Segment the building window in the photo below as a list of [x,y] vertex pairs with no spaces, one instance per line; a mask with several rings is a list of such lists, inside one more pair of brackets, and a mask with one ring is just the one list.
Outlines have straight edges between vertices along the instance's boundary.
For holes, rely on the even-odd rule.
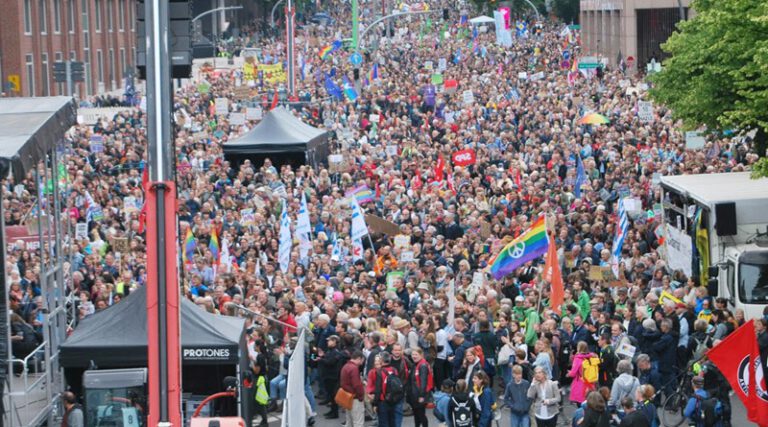
[[118,27],[120,32],[124,31],[125,27],[125,6],[126,8],[125,0],[119,0],[118,7]]
[[40,30],[41,34],[46,34],[48,29],[47,28],[47,0],[39,0],[39,7],[38,9]]
[[[63,83],[57,82],[56,85],[56,90],[58,95],[66,95],[65,91],[63,89]],[[63,53],[61,52],[55,52],[54,57],[55,62],[59,62],[63,61]]]
[[26,56],[26,74],[28,90],[28,96],[34,96],[35,94],[34,68],[33,55],[28,53]]
[[42,92],[41,96],[49,96],[49,72],[48,53],[41,53],[41,72]]
[[107,23],[108,31],[111,32],[113,31],[113,0],[104,0],[106,1],[106,5]]
[[99,84],[104,82],[104,76],[103,57],[102,50],[98,49],[100,50],[97,50],[97,72],[98,70],[97,76]]
[[92,79],[90,55],[90,49],[83,49],[83,65],[85,74],[84,78],[85,80],[84,84],[85,86],[86,96],[90,96],[92,93]]
[[68,29],[69,33],[74,34],[76,25],[75,16],[75,0],[69,0],[67,3],[68,25]]
[[84,33],[88,33],[90,28],[89,17],[89,0],[81,0],[82,25],[82,30]]
[[126,53],[125,48],[120,48],[119,54],[120,56],[119,61],[120,59],[120,65],[119,63],[121,73],[123,73],[120,75],[125,75],[127,72],[128,68],[126,60]]
[[100,0],[96,0],[94,1],[95,11],[95,31],[97,32],[101,32],[102,24],[102,9],[101,5],[102,1]]
[[61,33],[61,0],[53,0],[53,17],[54,33]]
[[25,34],[31,34],[32,30],[31,6],[31,0],[24,0],[24,30]]
[[117,78],[115,59],[114,53],[114,49],[110,48],[108,52],[108,62],[107,66],[108,66],[109,79],[112,86],[112,90],[116,90],[118,88],[118,84],[116,82],[116,76]]
[[70,51],[69,56],[69,60],[72,61],[76,61],[76,51]]

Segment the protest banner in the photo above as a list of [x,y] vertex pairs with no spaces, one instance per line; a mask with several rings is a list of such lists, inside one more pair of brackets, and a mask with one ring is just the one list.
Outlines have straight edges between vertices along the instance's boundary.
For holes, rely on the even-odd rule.
[[365,214],[365,220],[367,224],[371,231],[388,235],[392,236],[400,234],[400,229],[398,225],[392,222],[371,214]]
[[638,101],[638,117],[642,123],[653,123],[654,119],[653,103],[649,101]]
[[457,166],[465,167],[476,163],[476,152],[472,149],[465,149],[463,150],[457,151],[452,154],[452,162]]
[[259,64],[257,67],[258,71],[262,73],[263,78],[264,82],[271,84],[282,83],[286,82],[287,76],[282,63],[277,64]]

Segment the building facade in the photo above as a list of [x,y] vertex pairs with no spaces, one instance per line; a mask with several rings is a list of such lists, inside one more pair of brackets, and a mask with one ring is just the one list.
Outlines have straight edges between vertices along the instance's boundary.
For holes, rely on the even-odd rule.
[[55,82],[53,76],[54,63],[67,60],[83,62],[85,82],[76,84],[74,90],[81,98],[110,91],[116,91],[124,86],[127,73],[133,73],[136,61],[136,0],[3,0],[0,12],[0,77],[4,96],[44,96],[67,95],[66,84]]
[[681,20],[681,8],[684,19],[689,18],[691,0],[580,0],[580,21],[582,29],[582,50],[585,55],[603,56],[612,65],[616,65],[623,58],[631,68],[645,70],[646,64],[653,59],[660,61],[666,57],[660,46],[665,42],[675,29],[675,24]]

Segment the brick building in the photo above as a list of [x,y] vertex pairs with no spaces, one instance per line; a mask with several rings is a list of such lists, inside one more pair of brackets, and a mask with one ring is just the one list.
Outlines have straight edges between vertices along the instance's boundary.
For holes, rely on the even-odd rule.
[[53,81],[53,64],[57,61],[71,60],[84,62],[85,82],[76,85],[75,91],[82,97],[123,88],[126,71],[134,69],[136,53],[136,0],[2,0],[0,12],[0,78],[5,96],[43,96],[66,95],[65,85]]

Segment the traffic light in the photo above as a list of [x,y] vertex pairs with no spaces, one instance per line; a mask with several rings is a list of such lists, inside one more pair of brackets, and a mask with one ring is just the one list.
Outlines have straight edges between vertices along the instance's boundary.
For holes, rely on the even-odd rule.
[[[190,0],[168,0],[169,21],[168,33],[169,44],[168,48],[170,56],[171,78],[187,78],[191,75],[192,67],[192,5]],[[146,48],[147,36],[146,29],[145,0],[137,0],[137,66],[140,79],[146,79],[147,53]]]
[[70,67],[71,77],[73,82],[84,82],[84,66],[83,62],[73,61],[70,63]]
[[67,82],[67,74],[69,71],[72,82],[84,82],[84,66],[83,62],[69,61],[59,61],[54,63],[53,70],[54,81],[58,83],[63,83]]

